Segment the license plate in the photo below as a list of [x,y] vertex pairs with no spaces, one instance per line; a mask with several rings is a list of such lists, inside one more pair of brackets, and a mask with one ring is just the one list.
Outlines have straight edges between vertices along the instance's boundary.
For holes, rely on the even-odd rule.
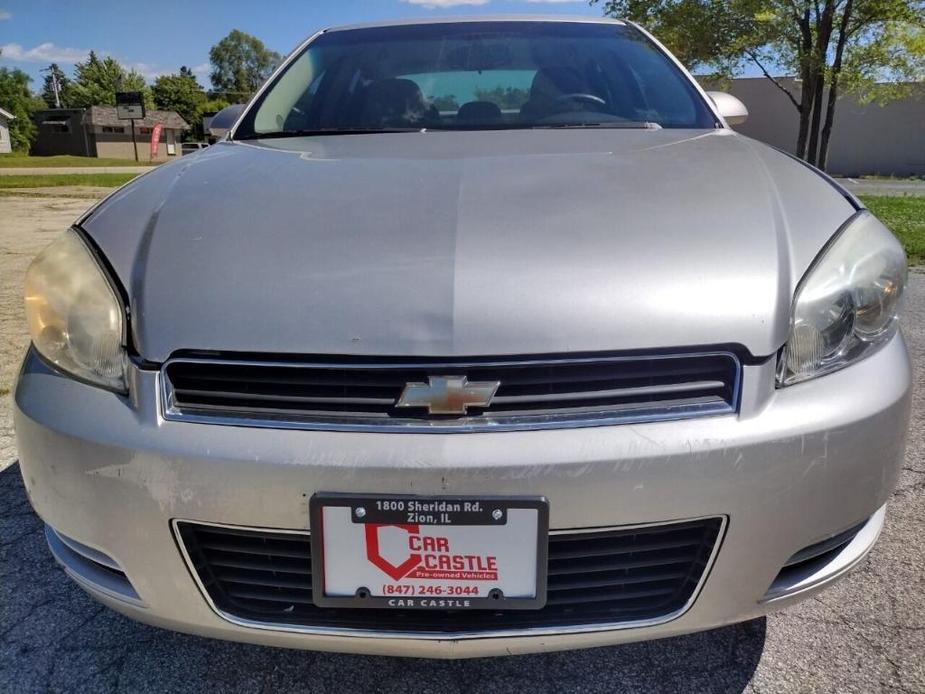
[[548,520],[548,502],[542,497],[435,497],[318,493],[310,500],[312,557],[313,602],[320,607],[419,609],[539,609],[545,605]]

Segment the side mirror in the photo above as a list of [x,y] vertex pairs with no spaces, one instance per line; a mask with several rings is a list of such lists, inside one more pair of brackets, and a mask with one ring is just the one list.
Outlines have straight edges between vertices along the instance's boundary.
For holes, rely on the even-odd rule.
[[224,108],[213,116],[208,128],[210,135],[217,139],[223,138],[235,123],[245,108],[245,104],[234,104]]
[[708,91],[707,94],[715,105],[719,113],[726,121],[730,125],[736,125],[746,122],[748,115],[748,110],[742,101],[728,93],[715,91]]

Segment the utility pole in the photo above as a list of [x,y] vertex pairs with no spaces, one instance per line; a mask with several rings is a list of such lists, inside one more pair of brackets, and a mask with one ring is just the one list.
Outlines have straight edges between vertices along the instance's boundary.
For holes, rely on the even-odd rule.
[[135,122],[135,118],[130,119],[131,127],[132,142],[134,151],[135,161],[138,162],[139,158],[136,139]]
[[40,70],[40,72],[48,72],[51,77],[52,85],[55,98],[55,106],[59,109],[61,108],[60,99],[60,90],[56,71],[50,67]]

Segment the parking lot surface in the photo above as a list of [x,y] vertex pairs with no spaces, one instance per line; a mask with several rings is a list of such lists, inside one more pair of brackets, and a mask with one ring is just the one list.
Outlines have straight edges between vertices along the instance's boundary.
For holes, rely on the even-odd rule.
[[552,654],[451,662],[364,657],[272,649],[217,641],[164,631],[136,623],[96,604],[58,570],[45,546],[41,523],[29,506],[20,479],[11,427],[8,394],[26,338],[20,298],[22,275],[32,255],[68,225],[88,205],[88,200],[0,197],[0,692],[78,691],[83,692],[410,692],[414,694],[470,692],[825,692],[925,692],[925,273],[911,273],[903,328],[915,363],[916,388],[908,449],[901,482],[891,502],[883,535],[867,561],[847,579],[818,597],[764,619],[689,636],[618,647]]
[[860,179],[848,178],[839,178],[838,182],[856,195],[925,196],[925,179],[878,179],[864,178]]

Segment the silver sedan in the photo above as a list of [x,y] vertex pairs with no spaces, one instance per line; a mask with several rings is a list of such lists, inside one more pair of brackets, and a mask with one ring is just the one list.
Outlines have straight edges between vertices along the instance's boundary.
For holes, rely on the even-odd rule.
[[15,390],[15,423],[25,484],[54,556],[73,579],[105,605],[150,624],[203,635],[286,647],[445,658],[533,652],[658,638],[749,619],[815,594],[860,563],[876,541],[899,470],[910,407],[910,364],[897,319],[907,268],[900,244],[856,199],[819,171],[729,129],[748,113],[731,95],[705,92],[655,39],[628,21],[488,18],[354,26],[322,31],[297,48],[237,117],[221,142],[195,156],[159,167],[104,199],[34,261],[24,290],[32,341]]

